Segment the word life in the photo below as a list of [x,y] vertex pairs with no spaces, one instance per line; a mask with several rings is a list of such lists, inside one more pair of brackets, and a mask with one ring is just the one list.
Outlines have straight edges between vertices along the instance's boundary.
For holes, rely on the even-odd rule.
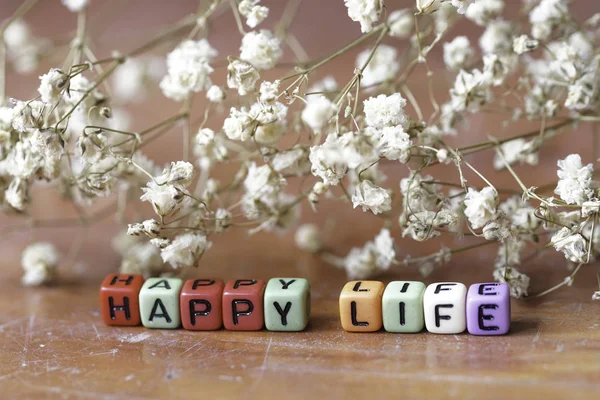
[[217,330],[223,326],[228,330],[254,331],[263,329],[263,325],[270,331],[303,331],[308,323],[310,311],[310,286],[308,280],[301,278],[273,278],[266,283],[261,280],[249,279],[228,281],[226,284],[220,280],[207,279],[183,280],[176,278],[150,278],[145,281],[141,275],[111,274],[104,279],[100,289],[100,307],[103,320],[107,325],[126,326],[135,326],[141,324],[148,328],[176,329],[181,326],[188,330]]
[[509,289],[506,283],[478,283],[471,285],[468,291],[464,284],[455,282],[433,283],[426,287],[424,283],[415,281],[392,281],[384,289],[384,283],[377,281],[350,281],[342,289],[339,299],[340,316],[343,329],[353,332],[375,332],[383,328],[388,332],[411,333],[419,332],[425,327],[429,332],[443,334],[458,334],[466,330],[473,335],[501,335],[509,332],[511,316]]

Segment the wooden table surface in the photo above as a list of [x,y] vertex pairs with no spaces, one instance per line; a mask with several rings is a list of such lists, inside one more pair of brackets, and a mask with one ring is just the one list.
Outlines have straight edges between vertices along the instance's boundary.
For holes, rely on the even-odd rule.
[[[98,290],[101,279],[117,263],[114,256],[89,256],[94,272],[75,272],[65,277],[54,287],[31,289],[19,288],[16,264],[2,265],[6,278],[0,282],[0,385],[3,398],[31,398],[42,395],[52,398],[182,398],[189,396],[201,398],[356,398],[360,396],[376,396],[380,398],[542,398],[589,398],[600,393],[600,307],[590,299],[595,283],[593,268],[583,270],[573,286],[538,300],[513,301],[512,329],[509,335],[500,337],[475,337],[466,333],[457,335],[370,333],[347,333],[340,327],[336,298],[346,279],[343,274],[298,251],[286,240],[274,251],[270,240],[243,240],[246,234],[240,231],[226,244],[212,248],[197,275],[229,279],[246,277],[301,276],[311,279],[313,299],[310,325],[306,331],[295,333],[269,332],[199,332],[109,327],[103,324],[99,315]],[[468,284],[489,279],[490,269],[454,265],[434,272],[426,282],[454,280]],[[549,263],[561,261],[552,257],[535,261],[530,267],[545,278],[535,284],[541,289],[560,280],[565,273]],[[415,271],[396,269],[381,280],[420,279]],[[6,249],[6,261],[17,257],[17,250]]]

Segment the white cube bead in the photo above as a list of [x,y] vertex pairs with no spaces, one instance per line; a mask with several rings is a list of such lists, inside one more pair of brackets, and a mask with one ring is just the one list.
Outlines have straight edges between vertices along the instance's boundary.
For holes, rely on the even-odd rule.
[[426,289],[423,300],[424,306],[424,315],[426,328],[429,332],[443,334],[455,334],[463,332],[466,328],[466,299],[467,289],[464,284],[455,282],[442,282],[430,284]]

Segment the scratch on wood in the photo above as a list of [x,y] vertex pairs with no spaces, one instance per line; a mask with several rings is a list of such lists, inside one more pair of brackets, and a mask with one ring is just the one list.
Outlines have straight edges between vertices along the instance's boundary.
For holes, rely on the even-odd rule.
[[272,336],[270,333],[269,337],[269,341],[266,347],[264,356],[263,361],[259,369],[259,375],[250,388],[247,393],[250,398],[263,379],[267,367],[269,354],[271,348],[272,340]]
[[100,340],[101,340],[100,334],[99,333],[95,324],[92,324],[92,326],[96,334],[97,339]]
[[202,345],[206,340],[206,338],[203,338],[203,339],[197,342],[191,346],[181,353],[180,352],[179,356],[182,356],[187,353],[194,349],[196,350],[187,356],[190,356],[197,351],[198,351],[205,347],[203,346],[199,346]]
[[151,333],[147,332],[145,332],[135,335],[126,335],[119,338],[120,341],[132,344],[141,342],[151,337]]
[[543,323],[540,323],[540,326],[539,326],[536,334],[532,341],[533,344],[538,342],[540,338],[543,326]]

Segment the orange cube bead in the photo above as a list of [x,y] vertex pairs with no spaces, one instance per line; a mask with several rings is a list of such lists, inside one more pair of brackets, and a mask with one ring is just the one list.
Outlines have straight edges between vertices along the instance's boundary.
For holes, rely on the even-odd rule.
[[100,309],[103,320],[107,325],[122,326],[135,326],[141,323],[139,304],[139,294],[145,279],[140,275],[116,274],[110,274],[104,280],[101,285],[100,292]]
[[384,283],[377,281],[351,281],[346,284],[342,290],[339,299],[339,303],[341,323],[344,330],[352,332],[374,332],[380,330],[383,324],[382,311],[382,297],[384,290]]

